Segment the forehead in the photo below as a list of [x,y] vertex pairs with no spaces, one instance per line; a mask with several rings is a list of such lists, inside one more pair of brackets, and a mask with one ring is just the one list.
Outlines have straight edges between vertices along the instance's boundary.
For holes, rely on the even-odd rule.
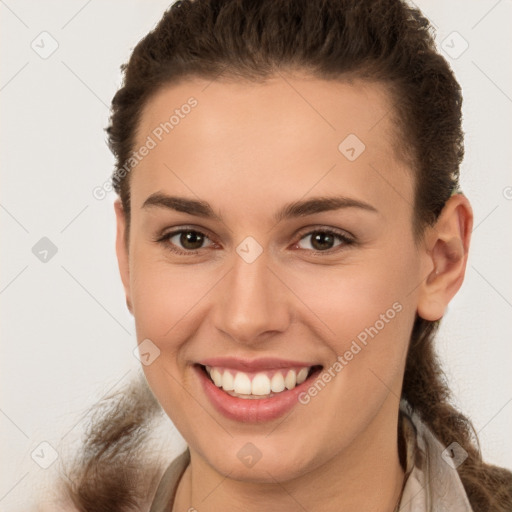
[[192,79],[163,88],[146,104],[138,126],[135,150],[149,143],[152,147],[132,172],[132,200],[142,202],[149,193],[176,186],[177,177],[181,177],[194,193],[217,191],[237,180],[243,193],[254,193],[258,190],[275,195],[276,189],[305,193],[314,187],[316,192],[325,193],[334,187],[345,187],[351,192],[365,196],[367,200],[379,201],[379,196],[401,195],[412,199],[412,172],[396,155],[395,146],[401,142],[393,119],[394,113],[388,92],[382,84],[357,81],[351,82],[329,81],[303,76],[280,75],[261,83]]

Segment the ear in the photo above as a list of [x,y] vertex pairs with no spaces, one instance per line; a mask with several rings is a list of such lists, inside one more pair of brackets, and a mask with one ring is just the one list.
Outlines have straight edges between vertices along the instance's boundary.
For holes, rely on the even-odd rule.
[[127,307],[133,315],[131,298],[130,281],[129,260],[127,224],[126,214],[121,203],[120,199],[115,199],[114,206],[116,217],[117,230],[116,233],[116,252],[121,279],[124,287]]
[[473,222],[473,213],[468,199],[462,194],[455,194],[448,199],[435,225],[427,230],[425,236],[425,256],[424,275],[430,272],[420,287],[417,312],[419,316],[426,320],[435,321],[442,317],[448,304],[460,288],[464,279]]

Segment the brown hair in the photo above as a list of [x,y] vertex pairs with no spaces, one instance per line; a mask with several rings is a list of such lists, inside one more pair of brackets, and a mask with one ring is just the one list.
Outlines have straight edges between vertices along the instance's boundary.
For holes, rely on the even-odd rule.
[[[126,65],[122,66],[125,81],[113,99],[111,123],[107,130],[109,145],[117,160],[113,183],[129,219],[130,209],[130,175],[125,166],[133,151],[137,129],[143,109],[155,92],[164,86],[187,77],[263,81],[281,71],[303,71],[322,79],[346,80],[355,78],[382,83],[388,91],[394,106],[391,113],[398,135],[395,150],[409,163],[415,174],[415,234],[420,237],[425,227],[434,223],[452,192],[458,187],[459,167],[464,154],[461,121],[461,89],[445,59],[437,53],[430,24],[420,11],[399,0],[186,0],[177,2],[168,9],[156,27],[139,42]],[[470,421],[451,405],[449,389],[434,350],[433,341],[440,322],[427,321],[417,316],[411,337],[401,394],[446,447],[455,440],[468,452],[468,458],[457,469],[474,511],[508,511],[512,509],[512,473],[505,469],[485,464],[482,460],[476,434]],[[132,450],[141,445],[142,432],[159,407],[151,393],[146,391],[146,402],[138,395],[122,402],[133,402],[128,413],[120,408],[104,411],[86,440],[86,460],[75,469],[73,488],[68,489],[74,503],[80,511],[128,510],[136,506],[137,494],[128,484]],[[114,462],[124,471],[112,471]]]

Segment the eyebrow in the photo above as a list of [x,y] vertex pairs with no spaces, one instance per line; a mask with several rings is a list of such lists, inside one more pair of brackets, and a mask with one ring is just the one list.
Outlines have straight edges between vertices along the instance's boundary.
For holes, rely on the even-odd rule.
[[[358,208],[367,211],[378,213],[377,209],[368,203],[352,198],[340,196],[332,197],[314,197],[310,199],[293,202],[285,205],[273,215],[276,223],[284,220],[306,216],[327,211],[337,210],[347,208]],[[222,218],[214,212],[211,206],[207,202],[183,197],[171,196],[160,192],[156,192],[148,197],[144,202],[142,206],[143,209],[154,207],[164,208],[208,219],[214,219],[222,222]]]

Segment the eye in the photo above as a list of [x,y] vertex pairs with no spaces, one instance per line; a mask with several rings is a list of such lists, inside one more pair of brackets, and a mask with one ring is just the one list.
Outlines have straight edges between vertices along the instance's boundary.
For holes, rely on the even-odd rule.
[[195,254],[200,249],[205,248],[202,246],[206,239],[211,241],[207,235],[199,231],[191,229],[181,229],[165,234],[157,239],[157,242],[163,243],[167,248],[176,253],[186,255]]
[[[354,243],[354,240],[349,237],[345,234],[331,229],[318,229],[308,233],[300,239],[300,241],[295,245],[302,249],[311,249],[316,252],[329,252],[334,249],[336,251]],[[309,247],[301,247],[300,244],[303,240],[306,240],[310,238]],[[336,245],[334,245],[336,240],[341,241]]]
[[[194,255],[201,249],[216,245],[207,235],[200,231],[193,229],[181,229],[164,234],[155,240],[162,244],[168,249],[176,254],[185,255]],[[294,246],[307,251],[312,251],[316,253],[326,253],[335,252],[355,243],[355,241],[344,233],[329,229],[316,229],[305,234]],[[309,247],[303,247],[300,243],[310,238]],[[210,245],[204,246],[205,241],[210,241]],[[336,244],[336,240],[340,241]]]

